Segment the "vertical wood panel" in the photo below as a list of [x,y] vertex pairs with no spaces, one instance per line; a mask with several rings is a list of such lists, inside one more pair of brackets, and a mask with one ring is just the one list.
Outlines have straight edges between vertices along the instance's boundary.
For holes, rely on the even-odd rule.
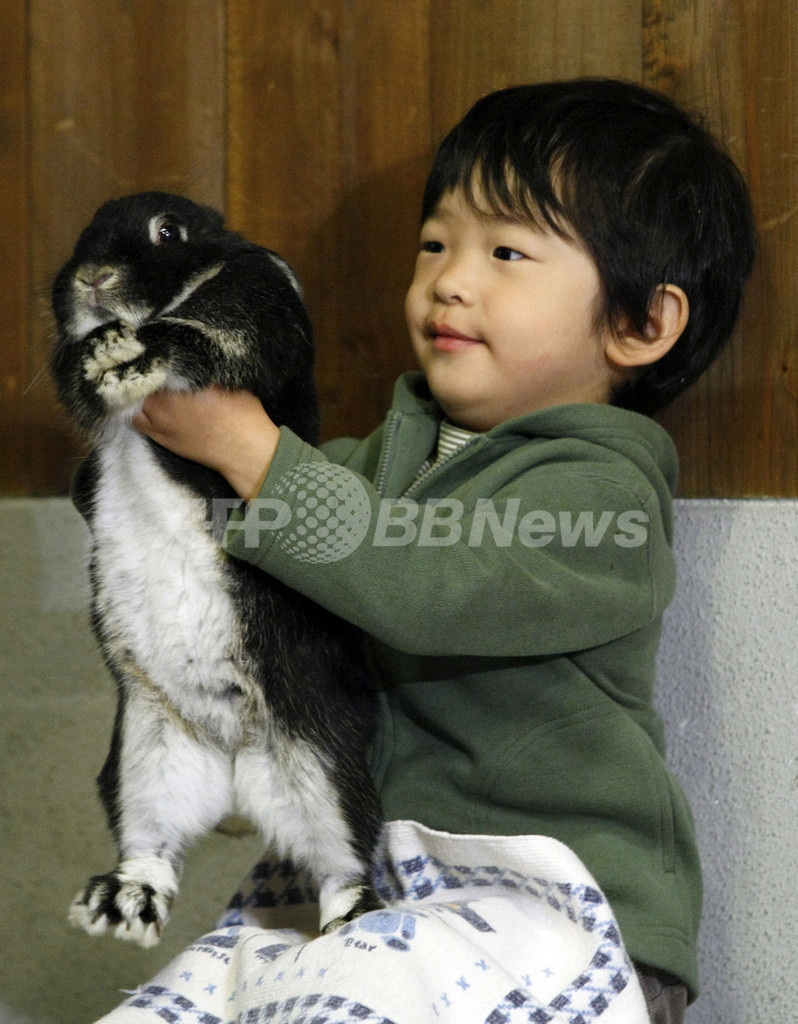
[[[437,30],[429,19],[428,0],[391,0],[380,5],[349,2],[346,6],[342,89],[344,149],[347,163],[344,198],[325,232],[340,254],[338,282],[329,282],[328,300],[338,295],[341,303],[341,339],[346,342],[338,360],[336,417],[329,417],[332,433],[351,432],[352,398],[361,406],[369,427],[383,420],[398,373],[415,365],[404,320],[404,300],[417,253],[421,195],[430,146],[428,38]],[[362,383],[359,397],[349,395],[347,384],[353,364]]]
[[22,413],[25,389],[28,385],[27,351],[29,292],[27,252],[28,238],[26,98],[27,68],[26,38],[27,33],[25,0],[7,1],[0,12],[0,37],[3,41],[3,54],[0,63],[0,226],[0,390],[0,485],[6,493],[26,493],[29,489],[25,453],[25,425]]
[[432,0],[432,51],[430,88],[433,100],[433,124],[437,136],[450,128],[480,96],[507,85],[591,75],[615,76],[639,81],[641,70],[641,0],[620,0],[599,4],[591,0],[504,0],[500,3],[463,4],[457,0]]
[[682,462],[681,494],[688,496],[798,495],[798,178],[798,134],[796,96],[798,85],[798,14],[793,0],[691,0],[644,0],[646,80],[688,107],[705,113],[710,127],[718,134],[741,165],[749,181],[759,225],[761,250],[741,321],[731,345],[711,370],[661,417],[676,440]]
[[107,198],[149,188],[183,192],[219,206],[223,202],[224,160],[224,7],[215,0],[110,0],[102,5],[85,0],[30,0],[30,95],[31,143],[31,273],[34,295],[34,317],[29,359],[38,381],[27,397],[26,414],[32,424],[30,448],[26,455],[32,492],[63,489],[72,469],[71,457],[78,450],[71,427],[57,406],[46,369],[52,342],[49,303],[49,283],[96,207]]
[[427,4],[421,0],[394,0],[378,4],[318,0],[291,7],[278,0],[257,3],[233,0],[230,5],[230,128],[229,207],[233,224],[257,241],[280,250],[293,264],[301,277],[316,330],[318,376],[325,436],[366,432],[382,418],[397,373],[413,364],[403,323],[402,305],[414,258],[421,182],[429,143],[427,109]]

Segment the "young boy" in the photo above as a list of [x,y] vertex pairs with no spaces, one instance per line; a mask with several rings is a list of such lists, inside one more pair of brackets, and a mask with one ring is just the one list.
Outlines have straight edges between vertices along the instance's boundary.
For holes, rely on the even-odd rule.
[[[250,506],[226,547],[363,628],[384,704],[373,764],[387,819],[411,819],[450,833],[554,836],[579,854],[610,900],[655,1020],[678,1020],[697,991],[696,939],[701,907],[701,878],[691,817],[682,792],[665,765],[661,723],[651,703],[662,613],[673,595],[672,508],[678,461],[669,437],[650,417],[700,375],[718,354],[732,331],[755,249],[752,213],[742,176],[709,135],[669,101],[637,86],[608,80],[580,80],[506,89],[480,100],[443,142],[431,172],[423,203],[420,251],[405,307],[411,340],[423,373],[400,378],[386,422],[365,441],[341,440],[318,452],[272,422],[254,397],[242,393],[160,394],[147,400],[135,423],[157,442],[220,471]],[[370,505],[370,531],[346,556],[313,563],[260,522],[259,499],[279,493],[298,523],[303,499],[279,483],[328,459],[355,472]]]

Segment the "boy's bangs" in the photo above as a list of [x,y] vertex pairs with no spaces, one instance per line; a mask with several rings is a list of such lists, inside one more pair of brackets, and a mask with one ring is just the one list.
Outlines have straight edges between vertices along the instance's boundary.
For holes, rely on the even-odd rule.
[[517,140],[502,119],[492,119],[476,126],[473,132],[454,129],[440,147],[427,182],[422,208],[422,222],[431,216],[443,195],[459,189],[474,211],[521,221],[543,230],[553,230],[564,237],[573,237],[571,221],[560,199],[563,160],[549,149],[548,153],[539,143],[538,132],[523,131]]
[[573,231],[564,207],[557,194],[556,182],[560,175],[555,171],[553,175],[547,170],[542,172],[533,180],[521,175],[508,159],[497,166],[489,160],[475,161],[465,171],[455,187],[461,188],[466,201],[476,212],[501,217],[529,225],[542,231],[552,230],[561,236],[569,239],[573,238]]

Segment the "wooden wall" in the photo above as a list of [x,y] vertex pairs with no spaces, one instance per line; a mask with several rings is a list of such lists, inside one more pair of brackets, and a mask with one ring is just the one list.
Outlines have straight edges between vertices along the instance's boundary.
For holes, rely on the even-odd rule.
[[798,10],[790,0],[437,0],[4,0],[0,13],[0,324],[0,494],[63,492],[79,447],[54,398],[46,369],[51,342],[48,285],[81,228],[104,198],[146,188],[172,189],[225,208],[231,225],[288,256],[302,277],[317,330],[319,376],[326,435],[363,434],[381,419],[397,373],[412,366],[401,307],[415,254],[421,191],[434,144],[480,94],[506,84],[587,74],[620,76],[650,83],[704,114],[740,162],[751,184],[761,230],[761,256],[738,333],[719,363],[663,416],[682,453],[682,496],[798,496],[798,188]]

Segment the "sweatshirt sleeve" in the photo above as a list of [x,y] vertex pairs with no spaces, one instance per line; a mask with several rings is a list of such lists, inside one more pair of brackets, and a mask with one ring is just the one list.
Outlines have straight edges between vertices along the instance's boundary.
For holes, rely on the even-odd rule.
[[437,502],[384,501],[367,478],[330,461],[285,428],[261,495],[230,519],[225,546],[231,555],[244,558],[395,649],[422,655],[540,656],[583,649],[611,641],[647,625],[670,602],[674,587],[674,564],[654,491],[637,492],[597,467],[538,468],[525,479],[510,481],[492,495],[470,498],[467,488]]

